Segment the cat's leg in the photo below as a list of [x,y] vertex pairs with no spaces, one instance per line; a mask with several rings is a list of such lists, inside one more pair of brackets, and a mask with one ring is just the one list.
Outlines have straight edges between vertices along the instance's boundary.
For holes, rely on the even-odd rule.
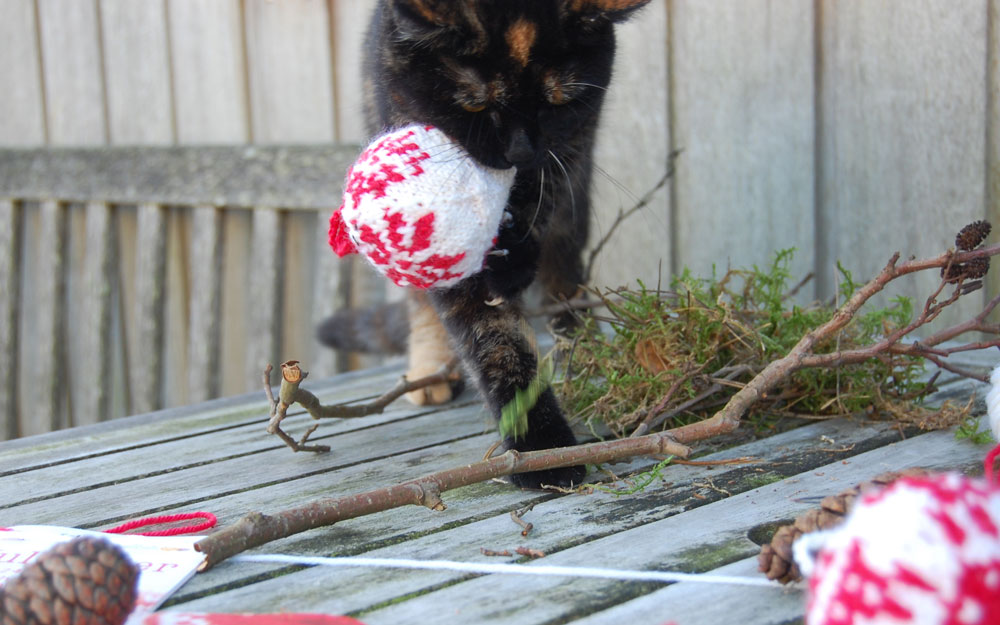
[[[553,177],[551,197],[551,216],[547,221],[539,255],[538,279],[551,303],[565,301],[584,296],[583,286],[586,282],[583,252],[588,240],[590,225],[590,205],[589,190],[591,178],[591,162],[589,152],[593,139],[592,132],[581,136],[576,158],[560,158],[558,171],[564,175]],[[578,319],[573,312],[567,311],[554,316],[552,320],[552,329],[557,332],[564,333],[578,326]]]
[[[583,289],[586,279],[584,275],[583,248],[587,239],[586,224],[581,225],[570,222],[553,219],[550,224],[541,248],[539,259],[538,279],[548,300],[553,303],[572,300],[587,295]],[[553,315],[550,328],[557,333],[565,334],[579,325],[579,319],[573,311],[566,311]]]
[[[526,326],[516,298],[505,299],[497,304],[481,274],[461,283],[452,289],[433,290],[430,296],[464,363],[468,374],[473,378],[484,397],[493,416],[499,419],[502,408],[512,400],[518,390],[525,389],[537,374],[537,358],[535,350],[525,333]],[[528,432],[518,439],[506,438],[506,447],[526,451],[576,445],[576,440],[550,387],[543,392],[528,413]],[[536,488],[543,484],[564,486],[581,481],[586,470],[579,466],[516,475],[512,478],[518,486]]]
[[[414,380],[436,373],[453,360],[454,355],[449,343],[448,334],[425,292],[411,289],[407,293],[407,302],[409,325],[408,366],[406,376],[408,380]],[[429,386],[408,393],[407,398],[416,405],[441,404],[450,401],[460,388],[460,378],[457,372],[453,381]]]
[[[583,286],[585,282],[584,269],[582,258],[582,246],[575,235],[560,228],[558,224],[553,224],[542,247],[540,256],[538,277],[546,295],[551,302],[567,301],[584,296]],[[578,321],[572,310],[553,315],[551,329],[558,333],[564,333],[578,326]]]

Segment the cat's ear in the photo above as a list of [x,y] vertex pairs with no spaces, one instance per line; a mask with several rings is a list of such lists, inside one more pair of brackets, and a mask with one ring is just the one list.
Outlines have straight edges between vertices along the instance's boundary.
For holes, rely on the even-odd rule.
[[650,0],[563,0],[564,9],[568,13],[606,19],[615,22],[622,22],[629,18],[636,10],[649,3]]
[[456,26],[460,17],[460,12],[456,10],[456,3],[445,0],[390,0],[389,4],[391,7],[398,35],[406,39],[425,39],[436,35],[443,31]]

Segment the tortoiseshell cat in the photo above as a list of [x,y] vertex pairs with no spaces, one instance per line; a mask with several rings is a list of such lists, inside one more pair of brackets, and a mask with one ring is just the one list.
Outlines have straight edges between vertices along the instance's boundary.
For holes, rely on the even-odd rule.
[[[437,371],[457,351],[494,415],[536,376],[536,355],[524,333],[518,295],[538,276],[547,292],[558,299],[574,295],[584,278],[581,251],[587,239],[593,144],[603,97],[610,79],[615,47],[614,26],[650,0],[379,0],[368,34],[364,62],[366,112],[371,133],[416,122],[437,126],[485,166],[518,169],[508,208],[513,219],[502,227],[496,247],[507,255],[491,255],[483,272],[450,288],[411,293],[408,302],[410,367],[407,375],[412,379]],[[575,445],[575,439],[551,390],[546,390],[528,414],[529,430],[523,438],[505,441],[508,447],[523,451]],[[338,348],[360,349],[358,326],[371,321],[339,314],[320,327],[320,339]],[[526,487],[579,482],[585,473],[582,466],[513,476],[516,484]],[[439,403],[452,398],[447,384],[410,394],[416,403]],[[383,352],[402,343],[398,331],[395,337],[380,336],[372,347]]]

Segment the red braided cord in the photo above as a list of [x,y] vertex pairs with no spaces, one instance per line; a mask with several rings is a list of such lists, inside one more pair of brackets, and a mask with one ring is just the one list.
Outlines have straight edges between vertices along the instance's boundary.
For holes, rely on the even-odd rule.
[[130,521],[103,531],[107,533],[121,534],[140,527],[197,519],[204,519],[204,522],[196,525],[190,525],[155,531],[136,533],[143,536],[171,536],[190,533],[194,533],[214,527],[217,522],[216,516],[208,512],[194,512],[148,517]]

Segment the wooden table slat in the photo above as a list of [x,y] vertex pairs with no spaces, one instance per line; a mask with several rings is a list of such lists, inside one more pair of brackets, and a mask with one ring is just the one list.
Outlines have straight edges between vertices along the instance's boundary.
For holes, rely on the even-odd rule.
[[[63,463],[137,446],[148,446],[182,437],[189,437],[253,423],[266,426],[268,407],[262,390],[247,394],[209,401],[199,405],[184,406],[92,425],[0,442],[0,477],[35,466],[42,466],[56,462]],[[372,371],[350,373],[308,385],[310,390],[326,404],[358,401],[377,396],[396,381],[403,371],[397,363]],[[301,414],[301,410],[292,409],[291,414]]]
[[[918,466],[976,471],[987,448],[958,440],[948,431],[903,436],[894,423],[827,419],[758,440],[749,430],[738,432],[704,459],[754,458],[751,463],[713,466],[671,465],[662,470],[659,481],[636,493],[575,495],[520,490],[490,481],[444,493],[445,512],[410,506],[347,521],[276,541],[257,551],[304,555],[353,555],[480,562],[513,561],[484,556],[479,549],[512,549],[522,545],[545,551],[546,558],[523,566],[555,565],[754,574],[752,558],[759,547],[748,537],[751,530],[795,516],[826,496],[887,470]],[[204,510],[216,513],[224,526],[251,511],[274,512],[325,497],[352,494],[478,460],[497,436],[481,402],[472,391],[445,407],[414,407],[401,399],[381,415],[324,423],[315,438],[334,447],[328,454],[293,453],[264,432],[267,406],[260,393],[0,443],[0,518],[6,524],[48,524],[99,527],[153,513]],[[187,611],[352,613],[368,624],[429,621],[538,624],[554,622],[660,624],[674,619],[682,625],[719,622],[720,615],[751,625],[776,625],[801,616],[801,592],[698,584],[664,585],[656,583],[394,569],[289,567],[228,561],[186,583],[166,609]],[[402,368],[397,364],[306,384],[327,403],[375,395],[392,385]],[[945,377],[938,396],[964,401],[984,385]],[[618,476],[651,468],[657,460],[644,457],[612,467]],[[523,538],[508,512],[531,505],[525,519],[535,527]],[[285,423],[294,435],[312,420],[299,412]],[[989,358],[971,364],[988,367]]]

